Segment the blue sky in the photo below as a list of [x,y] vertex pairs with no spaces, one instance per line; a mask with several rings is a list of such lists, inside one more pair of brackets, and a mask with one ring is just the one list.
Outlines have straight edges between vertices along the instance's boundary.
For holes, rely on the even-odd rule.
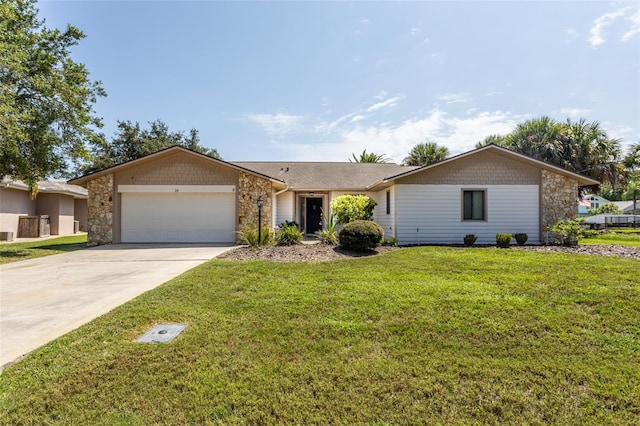
[[545,114],[562,122],[568,118],[600,122],[610,135],[621,139],[623,147],[640,141],[640,1],[519,1],[327,2],[39,1],[38,8],[48,27],[78,26],[87,36],[73,51],[73,58],[87,66],[93,79],[101,80],[109,96],[99,99],[94,109],[104,122],[103,133],[113,136],[117,120],[145,122],[161,119],[175,132],[198,128],[202,145],[216,148],[225,160],[347,161],[351,154],[367,149],[400,163],[414,144],[428,140],[447,146],[452,154],[463,153],[490,134],[507,134],[516,124]]

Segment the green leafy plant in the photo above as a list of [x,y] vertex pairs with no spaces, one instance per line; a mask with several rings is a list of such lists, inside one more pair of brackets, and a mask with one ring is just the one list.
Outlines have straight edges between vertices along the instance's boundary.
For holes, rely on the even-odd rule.
[[320,230],[315,232],[315,234],[320,242],[331,245],[335,245],[338,244],[338,234],[336,230],[337,223],[335,215],[332,213],[328,218],[324,209],[321,209],[323,220],[326,225],[326,229]]
[[497,234],[496,235],[496,242],[499,248],[508,248],[510,245],[512,237],[512,234],[508,233],[499,233]]
[[[274,239],[274,234],[272,229],[268,225],[263,225],[259,236],[257,227],[248,225],[241,230],[236,232],[238,244],[245,244],[251,247],[256,247],[261,246],[268,245],[272,243]],[[258,239],[260,236],[260,242]]]
[[303,237],[302,233],[295,222],[286,222],[281,225],[279,230],[275,233],[275,241],[277,245],[281,246],[285,246],[298,244],[302,241]]
[[516,233],[514,236],[515,239],[518,245],[521,246],[525,245],[527,240],[528,240],[528,235],[525,233]]
[[300,225],[295,221],[289,221],[287,220],[280,224],[280,228],[288,227],[292,226],[298,228],[296,229],[300,229]]
[[468,247],[472,246],[476,241],[478,237],[476,235],[472,234],[467,234],[463,239],[464,245]]
[[331,211],[335,216],[338,224],[344,224],[358,220],[370,220],[373,216],[373,211],[377,203],[372,199],[364,195],[345,195],[338,197],[331,202]]
[[340,231],[338,235],[340,246],[346,249],[357,251],[365,251],[370,250],[380,245],[384,235],[384,231],[382,227],[373,221],[365,220],[358,220],[346,224]]
[[382,244],[382,245],[387,246],[396,246],[397,244],[397,238],[393,237],[389,238],[384,238]]
[[619,207],[612,203],[606,203],[601,206],[597,208],[593,209],[590,209],[588,213],[591,216],[601,214],[605,214],[620,215],[624,213]]
[[564,246],[570,247],[577,246],[580,239],[584,238],[585,234],[581,226],[583,219],[579,218],[578,219],[566,220],[561,220],[547,229],[557,237],[557,242]]

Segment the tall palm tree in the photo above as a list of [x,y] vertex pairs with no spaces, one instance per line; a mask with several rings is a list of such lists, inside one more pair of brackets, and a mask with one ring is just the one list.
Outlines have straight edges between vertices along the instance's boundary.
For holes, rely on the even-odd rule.
[[499,146],[508,147],[506,137],[502,135],[494,134],[487,136],[483,141],[481,141],[476,143],[475,148],[478,149],[490,144],[494,144]]
[[403,164],[410,166],[424,166],[444,160],[449,156],[449,151],[447,147],[439,145],[434,142],[424,142],[416,145],[412,148],[408,156],[404,159]]
[[363,163],[387,163],[389,160],[385,156],[385,154],[381,154],[381,155],[373,153],[374,152],[367,153],[366,149],[357,157],[355,153],[352,153],[352,158],[349,159],[350,162]]
[[629,147],[629,151],[627,155],[626,155],[624,159],[624,163],[625,167],[631,170],[640,169],[640,142],[633,144]]
[[602,182],[609,182],[614,188],[625,180],[624,166],[620,163],[621,153],[619,140],[610,138],[597,121],[588,123],[583,118],[576,122],[567,121],[564,125],[568,133],[565,142],[565,167],[573,171],[582,172]]

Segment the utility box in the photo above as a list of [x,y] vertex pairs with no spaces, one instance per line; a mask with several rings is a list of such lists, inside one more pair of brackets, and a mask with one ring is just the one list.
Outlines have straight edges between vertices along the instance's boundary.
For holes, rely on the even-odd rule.
[[18,238],[35,238],[49,236],[50,234],[50,221],[48,215],[42,215],[38,216],[19,216],[18,233]]
[[74,219],[73,226],[73,233],[76,234],[79,232],[79,221],[75,220]]
[[13,241],[14,235],[14,233],[12,232],[0,232],[0,241],[5,241],[9,242]]

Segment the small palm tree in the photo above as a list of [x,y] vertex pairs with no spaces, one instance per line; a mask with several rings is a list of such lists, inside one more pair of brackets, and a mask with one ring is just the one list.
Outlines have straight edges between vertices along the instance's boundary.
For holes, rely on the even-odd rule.
[[384,154],[379,155],[372,152],[367,154],[366,148],[358,157],[355,153],[352,153],[352,160],[350,157],[349,161],[359,163],[387,163],[388,161]]
[[410,166],[424,166],[441,161],[447,158],[449,154],[449,151],[447,147],[438,145],[437,143],[431,142],[418,143],[413,147],[408,156],[404,159],[403,164]]

